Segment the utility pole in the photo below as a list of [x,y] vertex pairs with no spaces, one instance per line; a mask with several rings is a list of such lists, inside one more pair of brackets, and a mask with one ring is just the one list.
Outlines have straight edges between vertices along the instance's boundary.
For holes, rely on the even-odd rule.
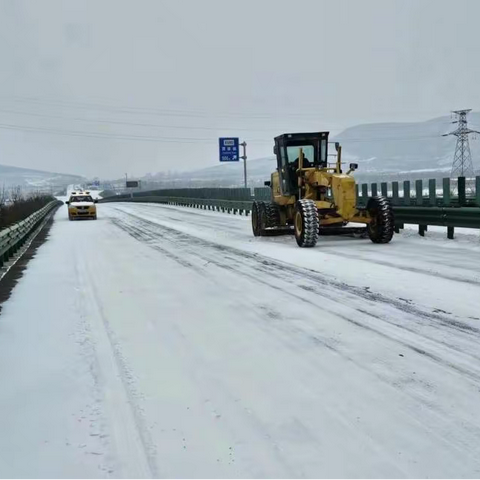
[[247,188],[247,165],[246,163],[247,159],[246,148],[247,144],[244,140],[240,145],[242,147],[243,155],[239,158],[243,159],[244,163],[244,187]]
[[456,145],[450,178],[452,179],[460,177],[466,177],[466,191],[471,192],[473,188],[472,184],[474,176],[474,172],[469,143],[469,135],[473,133],[480,133],[480,132],[468,128],[467,119],[467,114],[472,110],[470,109],[452,111],[456,115],[456,119],[453,123],[457,123],[458,125],[457,129],[442,136],[448,136],[453,135],[457,137]]

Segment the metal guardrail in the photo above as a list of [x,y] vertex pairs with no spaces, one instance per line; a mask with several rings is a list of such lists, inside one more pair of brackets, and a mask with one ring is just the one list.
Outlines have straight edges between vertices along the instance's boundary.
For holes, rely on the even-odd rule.
[[464,228],[480,229],[480,208],[476,207],[427,207],[405,206],[394,206],[395,226],[397,232],[407,224],[414,224],[419,226],[419,233],[422,237],[429,226],[443,226],[447,227],[447,238],[454,239],[454,227]]
[[115,197],[119,200],[131,198],[155,196],[156,197],[175,197],[184,198],[207,199],[216,199],[236,201],[250,201],[252,196],[250,188],[182,188],[178,189],[167,189],[144,191],[118,195]]
[[[394,206],[395,222],[397,229],[404,228],[404,224],[414,224],[426,226],[430,225],[451,227],[474,228],[480,229],[480,208],[472,207],[427,207],[405,206]],[[110,199],[103,199],[100,203],[116,202],[116,201],[140,203],[157,203],[184,206],[209,210],[214,210],[237,214],[243,214],[248,215],[252,208],[252,201],[233,201],[227,200],[169,197],[145,196],[117,200],[116,198]]]
[[[395,228],[398,233],[407,224],[418,225],[419,234],[423,236],[429,225],[447,227],[447,238],[454,238],[454,227],[480,229],[480,177],[475,178],[475,195],[467,196],[466,183],[465,178],[459,177],[457,183],[458,194],[454,197],[451,193],[451,185],[449,177],[442,180],[442,196],[438,195],[437,188],[435,180],[428,180],[428,196],[424,196],[424,185],[422,180],[416,180],[412,196],[411,181],[403,181],[403,191],[401,196],[399,182],[392,182],[390,189],[388,183],[357,185],[357,197],[359,206],[365,206],[369,197],[380,194],[388,197],[392,203],[395,217]],[[261,187],[253,189],[253,195],[249,189],[240,188],[236,189],[216,189],[212,188],[194,189],[181,189],[159,190],[148,192],[134,193],[132,197],[124,195],[102,199],[100,203],[121,201],[148,202],[187,206],[209,210],[216,210],[236,214],[248,214],[251,210],[253,200],[270,201],[271,191],[269,187]]]
[[431,179],[426,182],[422,180],[417,180],[413,183],[409,181],[387,183],[387,182],[357,185],[357,196],[359,205],[365,205],[369,197],[380,194],[389,198],[393,206],[443,206],[448,207],[467,206],[480,207],[480,175],[468,181],[463,177],[459,177],[455,183],[456,196],[452,196],[452,183],[450,178],[444,178],[441,185],[437,185],[436,179]]
[[150,203],[157,203],[173,205],[185,206],[189,207],[215,211],[220,211],[235,214],[242,214],[247,215],[251,210],[252,204],[252,200],[238,201],[233,200],[211,199],[194,198],[172,197],[146,196],[141,197],[125,198],[118,199],[118,197],[102,199],[99,203],[119,202]]
[[57,206],[61,205],[62,201],[52,201],[25,219],[5,228],[0,231],[0,267],[2,267],[9,259],[12,256],[24,245],[30,234],[46,216],[51,211]]

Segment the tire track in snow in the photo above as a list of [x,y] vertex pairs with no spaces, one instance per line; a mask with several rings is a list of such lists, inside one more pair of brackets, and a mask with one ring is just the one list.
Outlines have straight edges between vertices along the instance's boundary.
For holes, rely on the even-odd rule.
[[[313,354],[316,346],[326,349],[349,364],[353,373],[357,368],[393,389],[405,405],[416,405],[413,409],[406,407],[404,411],[421,428],[425,428],[424,420],[415,412],[419,409],[429,416],[438,427],[429,431],[438,443],[448,445],[460,454],[465,447],[464,439],[456,433],[449,436],[445,420],[451,413],[435,397],[444,393],[448,380],[438,382],[438,377],[461,379],[468,391],[478,390],[480,385],[475,332],[469,325],[459,322],[459,328],[451,323],[451,318],[425,311],[420,308],[395,299],[382,296],[383,302],[378,302],[376,293],[364,289],[350,286],[327,277],[317,272],[286,264],[258,255],[189,235],[164,225],[144,219],[120,210],[121,215],[113,220],[119,228],[126,227],[127,232],[138,240],[148,238],[148,246],[152,247],[156,242],[173,254],[170,260],[188,258],[189,262],[200,267],[199,276],[212,278],[215,283],[219,281],[218,273],[201,267],[208,263],[227,272],[231,275],[243,277],[249,281],[279,292],[278,298],[292,298],[330,316],[334,316],[359,330],[358,336],[364,340],[370,336],[372,343],[383,345],[375,354],[361,355],[340,337],[335,338],[331,327],[315,323],[313,327],[297,321],[293,325],[287,318],[280,326],[262,322],[259,326],[267,335],[275,337],[285,347],[297,353],[304,363],[314,362],[318,369],[323,369],[322,358]],[[409,363],[413,371],[419,369],[424,374],[408,373],[395,360],[395,355],[388,355],[388,341],[411,352]],[[452,343],[443,342],[444,334],[435,339],[421,329],[429,326],[434,331],[443,326],[452,329]],[[468,341],[468,348],[464,350],[453,342],[461,337]],[[298,348],[309,344],[313,345],[312,356]],[[462,414],[457,413],[457,421],[469,422],[468,411],[461,421]],[[254,308],[265,310],[265,306],[252,304]],[[266,313],[267,318],[275,317],[275,312]],[[379,304],[387,308],[380,309],[382,316],[377,312]],[[388,340],[380,343],[376,337]],[[246,300],[245,308],[252,307]],[[350,328],[350,335],[357,336]],[[472,424],[473,431],[479,427]],[[439,325],[439,319],[446,323]],[[222,281],[229,281],[227,276]]]
[[91,310],[86,317],[90,319],[88,329],[93,333],[92,348],[92,353],[95,357],[92,366],[96,384],[103,395],[106,415],[110,419],[108,432],[113,432],[112,439],[118,457],[114,461],[120,457],[120,469],[126,478],[159,478],[156,460],[156,449],[144,421],[143,412],[138,402],[140,396],[135,387],[135,380],[109,322],[104,313],[101,301],[98,297],[96,288],[92,287],[94,283],[94,277],[88,269],[86,262],[77,260],[77,277],[83,285],[82,292],[85,299],[85,303]]
[[[436,272],[424,268],[398,264],[387,260],[383,260],[370,256],[363,258],[344,251],[338,252],[332,244],[324,245],[319,245],[320,249],[325,248],[322,253],[342,258],[347,258],[357,261],[361,261],[413,273],[417,273],[436,278],[440,277],[444,279],[476,286],[480,286],[480,279],[472,278],[464,278],[458,275],[454,275],[443,272]],[[243,229],[238,227],[233,220],[235,218],[225,214],[225,220],[219,219],[216,216],[205,214],[203,210],[195,210],[191,211],[183,207],[177,208],[172,206],[162,205],[162,215],[160,220],[169,220],[178,223],[182,223],[182,219],[171,215],[170,211],[189,218],[189,223],[203,227],[207,221],[210,226],[214,225],[221,230],[238,236],[239,234],[246,237]],[[136,205],[143,214],[158,213],[158,205],[145,204],[143,205]],[[475,274],[479,272],[473,267],[467,268],[469,273]],[[131,213],[119,208],[115,208],[119,211],[126,213]],[[453,262],[452,268],[458,267],[457,262]],[[437,259],[432,259],[432,263],[435,263]],[[311,252],[315,255],[315,249]]]
[[[403,301],[374,292],[368,289],[347,284],[321,274],[316,271],[284,263],[261,255],[256,253],[252,253],[199,238],[149,220],[141,218],[134,214],[118,209],[124,214],[134,219],[141,227],[131,225],[121,220],[122,225],[136,232],[139,238],[149,235],[149,240],[163,238],[172,243],[188,246],[198,245],[222,252],[222,258],[225,258],[224,252],[228,252],[233,256],[229,259],[237,259],[237,266],[243,265],[246,258],[257,263],[256,267],[270,274],[278,270],[302,279],[307,278],[326,288],[333,287],[337,290],[344,291],[373,302],[378,302],[390,305],[403,312],[437,321],[445,326],[470,333],[480,334],[480,328],[475,327],[468,324],[434,312],[430,312]],[[202,250],[196,250],[190,253],[201,255]],[[171,257],[181,259],[178,255]]]
[[349,258],[356,261],[362,261],[392,268],[408,272],[417,273],[438,278],[439,277],[452,281],[472,285],[480,286],[480,280],[464,278],[454,275],[450,275],[443,273],[440,274],[434,271],[429,271],[425,269],[406,265],[402,265],[384,260],[374,259],[369,258],[363,259],[345,252],[340,252],[330,249],[329,249],[327,254],[345,258]]
[[[462,322],[437,313],[428,312],[408,303],[325,277],[317,272],[286,264],[255,254],[201,239],[196,237],[122,211],[126,215],[134,221],[134,225],[121,219],[115,219],[116,224],[138,239],[148,234],[151,243],[156,238],[170,243],[178,252],[178,246],[182,246],[182,256],[175,254],[172,259],[178,258],[184,261],[186,253],[203,260],[225,270],[241,275],[303,302],[324,310],[360,328],[394,341],[406,348],[462,375],[466,375],[476,382],[480,381],[480,372],[472,365],[478,365],[480,357],[472,352],[477,352],[477,341],[472,336],[479,333],[478,329]],[[361,315],[358,320],[326,306],[324,302],[317,303],[314,298],[309,298],[294,292],[289,287],[283,288],[278,285],[279,271],[283,273],[283,281],[288,276],[297,287],[320,298],[327,298],[334,302],[345,302],[347,294],[368,301],[355,310]],[[469,349],[449,343],[442,338],[436,338],[429,333],[420,332],[418,327],[425,327],[419,320],[427,320],[430,327],[436,328],[440,325],[455,331],[457,336],[467,341]],[[371,310],[379,303],[383,304],[408,316],[408,323],[404,317],[397,321],[385,314],[380,315]],[[454,351],[458,363],[453,363],[443,358],[441,354],[446,349]],[[419,339],[410,338],[408,343],[397,330],[407,331]],[[236,264],[225,263],[225,252],[238,260]],[[274,282],[259,277],[258,270],[268,274],[266,278],[278,279]],[[305,283],[305,279],[311,281],[314,285],[303,285],[299,282]],[[371,319],[379,319],[382,323],[372,324]],[[203,269],[201,273],[204,277],[207,272]],[[388,329],[384,326],[394,327]]]

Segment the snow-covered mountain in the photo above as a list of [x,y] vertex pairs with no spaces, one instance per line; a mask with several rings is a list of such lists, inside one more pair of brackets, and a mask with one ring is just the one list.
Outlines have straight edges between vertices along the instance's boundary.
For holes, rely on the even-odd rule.
[[76,175],[64,174],[22,168],[10,166],[0,165],[0,186],[4,187],[19,186],[27,190],[42,190],[51,188],[55,189],[75,183],[85,183],[85,178]]
[[[425,122],[405,123],[386,123],[361,125],[346,129],[336,139],[340,141],[343,147],[344,160],[358,162],[360,166],[359,173],[368,174],[408,173],[449,172],[451,168],[456,140],[455,136],[441,136],[457,128],[450,117],[440,117]],[[480,169],[480,142],[471,137],[470,145],[475,169]],[[468,120],[472,129],[480,130],[480,113],[470,113]]]
[[[353,162],[360,164],[355,176],[361,181],[391,180],[405,178],[440,178],[449,175],[454,154],[456,138],[452,136],[445,137],[441,135],[454,130],[456,126],[449,115],[422,122],[398,123],[383,123],[358,125],[347,129],[335,137],[331,137],[331,141],[339,141],[342,145],[343,160],[348,163]],[[170,174],[157,174],[144,179],[144,187],[150,185],[160,187],[164,185],[174,185],[178,187],[211,186],[241,186],[243,182],[243,162],[221,164],[195,171]],[[275,156],[248,161],[249,186],[261,186],[276,167]],[[480,139],[476,140],[471,135],[470,143],[474,167],[480,175]],[[469,127],[480,131],[480,113],[473,112],[468,115]]]

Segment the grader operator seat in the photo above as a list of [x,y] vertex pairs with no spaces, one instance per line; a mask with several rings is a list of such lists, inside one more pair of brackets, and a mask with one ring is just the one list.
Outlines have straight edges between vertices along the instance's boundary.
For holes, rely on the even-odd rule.
[[329,132],[316,132],[310,133],[283,134],[275,138],[274,152],[277,159],[278,170],[280,178],[280,186],[282,195],[292,195],[297,194],[298,189],[297,172],[299,165],[299,152],[301,147],[304,156],[303,161],[303,168],[324,168],[327,166],[328,150],[328,138]]

